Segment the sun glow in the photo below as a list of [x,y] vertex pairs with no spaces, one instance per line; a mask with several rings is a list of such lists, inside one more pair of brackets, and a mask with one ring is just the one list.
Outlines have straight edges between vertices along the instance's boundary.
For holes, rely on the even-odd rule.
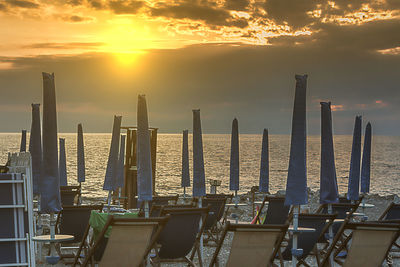
[[134,65],[137,62],[138,58],[140,55],[146,53],[143,51],[135,51],[137,52],[132,52],[126,53],[128,52],[118,53],[113,53],[118,63],[122,66],[126,67],[130,67]]

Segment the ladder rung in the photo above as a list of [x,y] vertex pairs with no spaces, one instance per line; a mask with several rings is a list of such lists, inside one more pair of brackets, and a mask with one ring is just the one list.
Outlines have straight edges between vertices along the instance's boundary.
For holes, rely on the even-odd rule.
[[23,180],[0,180],[0,184],[4,183],[8,184],[6,183],[22,183],[25,181]]
[[27,263],[9,263],[5,264],[0,264],[0,267],[7,266],[11,266],[9,267],[14,266],[29,266],[29,264]]
[[25,208],[25,205],[0,205],[0,210],[2,208],[6,209],[7,208]]

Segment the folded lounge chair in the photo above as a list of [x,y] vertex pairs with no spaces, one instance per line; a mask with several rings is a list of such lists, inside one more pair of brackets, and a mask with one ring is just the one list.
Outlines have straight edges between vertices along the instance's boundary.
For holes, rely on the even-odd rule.
[[[152,260],[155,265],[157,265],[163,262],[185,262],[191,266],[194,266],[193,260],[195,253],[197,253],[200,265],[202,267],[202,262],[201,253],[199,253],[199,243],[208,214],[209,208],[164,208],[161,212],[161,216],[169,215],[170,218],[157,240],[158,249],[156,255]],[[190,252],[192,252],[189,258],[188,256]]]
[[[158,237],[164,226],[170,217],[156,218],[117,218],[113,216],[109,216],[108,220],[99,237],[96,241],[94,245],[90,250],[89,254],[85,259],[83,266],[87,266],[91,260],[99,244],[101,244],[107,233],[109,231],[108,241],[103,254],[99,262],[99,266],[139,266],[143,263]],[[110,225],[112,228],[109,230]]]
[[[59,212],[56,223],[56,227],[57,234],[74,235],[74,240],[67,243],[73,243],[82,242],[81,246],[87,248],[87,244],[86,239],[89,229],[89,221],[90,215],[92,210],[98,210],[100,213],[103,208],[103,205],[83,205],[79,206],[63,206],[63,209]],[[63,254],[61,250],[69,247],[60,247],[60,254],[61,258],[72,258],[76,256],[73,254]]]
[[210,263],[209,267],[218,266],[218,255],[227,233],[228,232],[233,232],[234,234],[231,248],[228,260],[226,264],[227,267],[235,267],[250,266],[254,267],[263,266],[272,266],[274,259],[280,248],[283,239],[287,231],[288,225],[266,225],[244,224],[231,224],[227,222],[220,240]]
[[79,186],[60,186],[60,190],[61,202],[63,206],[66,205],[70,206],[73,205],[77,205],[80,203],[81,191],[81,187]]
[[[372,267],[381,266],[389,251],[392,245],[399,236],[400,232],[400,224],[384,223],[371,223],[367,222],[359,223],[350,223],[348,218],[342,225],[334,240],[332,245],[330,245],[327,252],[319,266],[325,267],[329,265],[329,256],[333,253],[335,262],[342,266],[363,267]],[[336,257],[346,246],[350,246],[346,258],[342,261]],[[340,242],[342,234],[347,230],[351,230],[352,234],[348,236],[344,242]]]

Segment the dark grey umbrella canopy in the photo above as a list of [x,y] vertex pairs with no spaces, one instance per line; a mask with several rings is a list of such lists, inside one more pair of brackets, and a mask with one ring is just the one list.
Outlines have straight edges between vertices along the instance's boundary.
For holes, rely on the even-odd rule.
[[261,159],[260,168],[259,189],[259,191],[265,193],[269,193],[269,145],[268,130],[266,129],[265,128],[263,132],[262,143]]
[[288,173],[286,188],[286,192],[285,205],[300,205],[308,203],[307,194],[307,182],[306,159],[306,97],[307,75],[295,75],[296,83],[296,87],[292,123],[292,129],[290,155]]
[[181,187],[190,187],[190,179],[189,162],[189,158],[188,139],[188,130],[184,130],[183,133],[182,152],[182,168],[181,183]]
[[370,178],[371,156],[371,146],[372,132],[372,128],[370,123],[369,121],[366,127],[364,139],[364,146],[362,159],[361,176],[361,192],[364,193],[369,193],[370,187]]
[[67,178],[66,159],[65,140],[64,138],[59,138],[59,146],[60,144],[59,153],[59,170],[60,186],[66,186],[68,185]]
[[57,125],[56,100],[54,74],[42,73],[43,77],[43,154],[42,171],[41,196],[41,204],[40,208],[42,213],[54,213],[61,210],[58,163],[58,148]]
[[138,95],[137,118],[137,165],[138,199],[140,201],[148,201],[152,200],[153,185],[152,182],[152,170],[151,153],[150,136],[148,124],[148,117],[146,100],[145,95]]
[[121,135],[120,140],[121,140],[120,145],[120,151],[118,161],[118,169],[116,183],[117,181],[116,187],[118,188],[122,188],[124,185],[124,166],[125,148],[125,140],[126,136],[125,135]]
[[193,110],[193,197],[200,197],[205,196],[206,192],[205,187],[205,181],[204,160],[203,153],[202,132],[201,128],[200,109],[196,110]]
[[85,162],[84,147],[83,130],[81,122],[79,125],[78,123],[77,134],[77,179],[78,183],[85,182]]
[[22,130],[21,133],[20,151],[21,152],[26,152],[26,130]]
[[361,150],[361,134],[362,116],[356,116],[354,129],[353,136],[352,150],[351,155],[350,169],[348,185],[348,191],[347,198],[350,200],[359,200],[359,194],[360,172]]
[[231,142],[230,166],[230,190],[235,190],[235,191],[239,190],[239,141],[238,124],[238,120],[235,118],[232,123]]
[[116,185],[116,181],[118,165],[118,156],[120,136],[120,130],[122,117],[120,116],[114,116],[113,128],[110,149],[107,166],[105,178],[103,186],[103,190],[111,191],[116,189],[114,186]]
[[30,137],[29,147],[29,151],[31,155],[32,161],[32,166],[33,194],[40,194],[41,175],[42,161],[42,147],[41,134],[40,111],[40,104],[32,104],[32,117]]
[[333,134],[332,127],[331,102],[321,102],[321,156],[320,179],[320,204],[336,203],[339,201],[338,196],[338,189],[334,155]]

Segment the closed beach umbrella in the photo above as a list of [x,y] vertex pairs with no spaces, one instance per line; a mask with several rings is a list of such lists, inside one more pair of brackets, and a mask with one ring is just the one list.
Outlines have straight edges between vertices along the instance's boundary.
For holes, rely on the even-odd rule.
[[42,174],[43,178],[41,185],[41,203],[40,207],[42,213],[50,213],[52,214],[61,210],[60,192],[59,185],[58,156],[57,123],[56,102],[55,87],[54,74],[42,73],[43,77],[43,155]]
[[352,150],[351,155],[350,169],[348,185],[348,191],[347,198],[354,201],[359,200],[359,192],[360,172],[361,150],[361,132],[362,116],[356,116],[354,129],[353,136]]
[[333,138],[332,125],[331,106],[331,102],[321,102],[321,156],[320,179],[320,204],[325,204],[336,203],[339,201],[338,196],[338,190],[336,173],[335,164],[334,151]]
[[[116,185],[116,181],[118,165],[119,137],[120,139],[120,129],[122,117],[120,116],[114,116],[114,118],[112,136],[109,155],[107,165],[106,173],[104,182],[103,186],[103,190],[106,190],[110,192],[117,189],[113,187]],[[109,201],[110,199],[110,193],[109,195]]]
[[21,135],[20,150],[20,152],[26,152],[26,130],[22,130]]
[[193,110],[193,197],[201,197],[206,194],[205,185],[205,181],[204,160],[203,153],[202,132],[201,128],[200,109],[196,110]]
[[292,251],[292,266],[297,266],[297,260],[296,255],[298,255],[302,252],[297,247],[297,241],[298,235],[296,231],[298,226],[298,215],[300,211],[300,205],[308,203],[307,194],[307,182],[306,159],[306,97],[307,75],[295,75],[296,85],[292,124],[292,131],[291,140],[290,155],[286,190],[285,205],[294,205],[293,214],[293,227],[295,231],[293,234]]
[[364,193],[369,193],[370,187],[370,177],[371,155],[371,142],[372,128],[370,123],[369,121],[366,127],[364,139],[364,144],[362,161],[361,174],[361,192]]
[[78,183],[85,182],[85,163],[84,148],[83,131],[82,124],[78,124],[77,135],[77,179]]
[[263,132],[262,143],[261,159],[260,168],[259,189],[259,191],[265,193],[269,193],[269,149],[268,130],[266,129],[265,128]]
[[306,97],[307,75],[296,75],[296,88],[293,113],[291,143],[289,164],[286,188],[286,192],[285,205],[298,205],[307,204],[308,201],[307,196],[307,182],[306,159]]
[[139,202],[144,201],[151,201],[152,199],[153,186],[152,183],[152,169],[151,154],[150,137],[148,123],[148,117],[146,100],[145,95],[138,95],[137,118],[137,171],[138,193],[138,198]]
[[32,117],[30,137],[29,147],[29,151],[31,155],[32,163],[32,169],[33,191],[34,194],[39,194],[40,192],[41,177],[42,161],[42,147],[41,134],[40,111],[40,104],[32,104]]
[[120,150],[118,161],[118,169],[116,183],[117,181],[116,187],[118,188],[122,188],[124,185],[124,164],[125,146],[125,140],[126,136],[125,135],[121,135]]
[[186,187],[190,187],[190,180],[189,163],[189,159],[188,140],[188,130],[183,130],[183,134],[182,151],[182,164],[181,183],[181,187],[185,188],[184,189],[184,196],[186,196]]
[[231,142],[230,166],[230,190],[235,191],[236,194],[238,189],[239,191],[239,146],[238,125],[238,120],[235,118],[232,123]]
[[60,144],[59,153],[59,172],[60,186],[67,186],[68,184],[67,179],[66,160],[65,141],[65,139],[63,138],[59,138],[59,146]]

